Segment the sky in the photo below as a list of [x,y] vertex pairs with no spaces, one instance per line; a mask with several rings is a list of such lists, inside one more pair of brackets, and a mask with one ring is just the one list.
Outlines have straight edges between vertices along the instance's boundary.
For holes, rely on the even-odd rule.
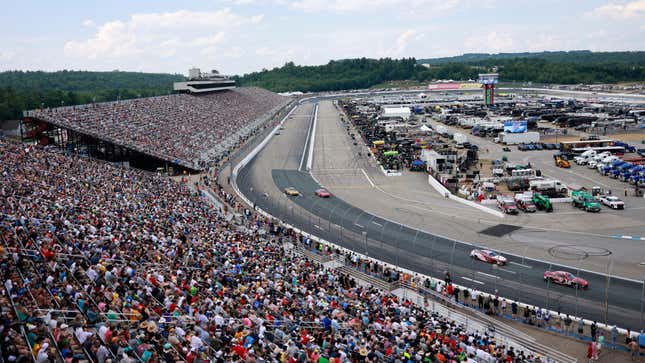
[[58,1],[0,0],[0,25],[0,70],[116,70],[187,74],[189,68],[216,69],[225,74],[241,74],[280,66],[289,61],[306,65],[326,64],[330,59],[400,57],[432,58],[478,52],[487,53],[586,49],[594,51],[645,50],[645,0],[543,0],[539,1],[465,0],[150,0],[110,1],[67,0]]

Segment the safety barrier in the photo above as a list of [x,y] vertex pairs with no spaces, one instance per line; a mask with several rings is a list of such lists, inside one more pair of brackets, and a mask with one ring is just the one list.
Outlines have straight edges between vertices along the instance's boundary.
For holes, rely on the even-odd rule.
[[464,199],[453,194],[444,186],[431,175],[429,173],[428,178],[428,182],[436,191],[450,199],[462,204],[472,207],[495,216],[500,218],[504,218],[506,216],[504,214],[498,211],[491,209],[480,204],[475,202]]

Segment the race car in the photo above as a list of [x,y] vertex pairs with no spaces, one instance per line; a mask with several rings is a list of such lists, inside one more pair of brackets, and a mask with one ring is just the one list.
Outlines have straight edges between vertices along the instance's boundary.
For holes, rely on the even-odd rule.
[[300,192],[296,189],[293,187],[286,187],[284,190],[285,194],[291,196],[299,196],[300,194]]
[[321,198],[327,198],[331,197],[331,193],[329,192],[325,189],[321,188],[322,189],[317,189],[315,192],[316,196],[320,197]]
[[622,200],[615,196],[608,195],[604,195],[600,197],[599,196],[600,203],[604,205],[609,207],[613,209],[624,209],[624,203]]
[[500,265],[504,265],[507,261],[506,257],[503,256],[495,252],[490,250],[485,250],[475,249],[471,251],[470,256],[481,261]]
[[571,286],[578,286],[586,289],[588,286],[588,282],[584,279],[577,277],[570,272],[562,271],[545,271],[544,276],[544,281],[550,281],[556,284]]

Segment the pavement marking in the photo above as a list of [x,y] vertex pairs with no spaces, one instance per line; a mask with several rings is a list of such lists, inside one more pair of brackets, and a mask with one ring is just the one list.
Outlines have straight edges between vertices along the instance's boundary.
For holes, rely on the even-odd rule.
[[624,239],[635,240],[645,241],[645,237],[638,236],[620,235],[613,235],[612,238],[620,239]]
[[314,227],[320,230],[322,230],[324,229],[319,226],[318,225],[314,225]]
[[356,226],[362,229],[365,227],[359,224],[355,223],[355,227]]
[[364,169],[361,169],[362,172],[364,176],[365,176],[372,187],[375,187],[374,183],[371,180]]
[[519,263],[511,261],[508,263],[511,264],[522,267],[527,268],[532,268],[532,266]]
[[310,138],[312,133],[311,132],[313,124],[313,119],[314,113],[311,113],[313,114],[308,116],[312,119],[307,130],[307,138],[306,138],[302,154],[301,159],[298,170],[302,170],[303,165],[307,151]]
[[506,272],[511,274],[515,274],[518,272],[510,270],[503,268],[498,268],[498,270]]
[[383,225],[377,222],[373,221],[372,222],[372,223],[377,225],[381,227],[383,227]]
[[499,277],[491,274],[486,273],[479,271],[476,273],[482,275],[495,279],[499,279]]
[[476,280],[466,277],[462,277],[462,279],[473,282],[474,283],[480,284],[481,285],[485,285],[485,283],[480,281]]

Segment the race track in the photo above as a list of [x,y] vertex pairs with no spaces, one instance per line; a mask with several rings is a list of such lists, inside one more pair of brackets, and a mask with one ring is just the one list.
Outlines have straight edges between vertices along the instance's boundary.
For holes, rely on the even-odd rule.
[[[461,285],[554,310],[637,330],[640,322],[641,299],[642,283],[634,280],[611,277],[588,270],[577,261],[571,261],[570,267],[559,266],[543,260],[504,253],[509,259],[508,265],[499,267],[476,261],[469,257],[473,244],[455,240],[450,228],[457,229],[461,221],[457,221],[448,229],[445,224],[432,225],[432,217],[425,217],[424,228],[412,228],[413,221],[395,221],[371,210],[357,206],[336,195],[328,199],[317,198],[313,192],[321,186],[311,174],[301,170],[306,155],[308,135],[313,117],[313,104],[304,104],[293,113],[280,135],[276,135],[260,154],[240,171],[237,180],[239,189],[257,206],[282,219],[320,237],[350,249],[420,273],[442,278],[446,270],[451,272],[453,281]],[[567,270],[589,281],[590,288],[586,290],[554,285],[543,280],[544,270]],[[480,226],[464,225],[464,229],[476,233],[491,233],[491,241],[499,231],[499,245],[517,228],[500,220],[498,224]],[[290,185],[302,192],[300,197],[288,197],[281,191]],[[367,186],[359,184],[354,185],[351,177],[341,178],[350,186],[359,189]],[[468,216],[473,212],[456,208],[452,213]],[[398,208],[407,208],[406,203],[399,203]],[[332,160],[328,163],[333,163],[334,155],[324,155]],[[437,214],[438,222],[446,216]],[[556,232],[550,238],[559,238]],[[483,227],[493,228],[486,232]],[[316,151],[316,160],[321,157]],[[360,171],[347,171],[356,174]]]

